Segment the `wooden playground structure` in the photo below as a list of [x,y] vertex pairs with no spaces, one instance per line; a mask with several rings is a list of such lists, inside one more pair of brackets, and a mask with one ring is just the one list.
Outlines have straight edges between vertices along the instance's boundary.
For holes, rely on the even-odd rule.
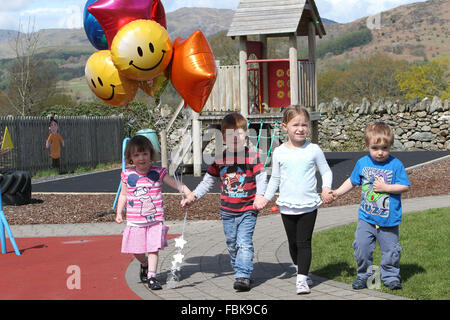
[[[202,154],[206,144],[201,132],[208,128],[218,128],[224,115],[231,112],[239,112],[248,119],[249,124],[263,124],[269,128],[281,121],[283,108],[292,105],[302,104],[310,110],[312,126],[312,141],[318,143],[318,122],[321,116],[316,112],[317,104],[316,36],[323,37],[326,33],[316,6],[313,0],[260,1],[254,0],[241,0],[231,23],[227,36],[239,39],[239,65],[219,66],[215,85],[206,104],[200,113],[192,112],[186,128],[192,126],[191,135],[186,135],[175,154],[179,154],[176,161],[172,158],[172,164],[168,167],[167,140],[167,133],[178,113],[182,109],[183,101],[179,106],[168,126],[161,134],[161,143],[162,165],[174,171],[192,144],[194,176],[201,176]],[[268,57],[267,39],[270,37],[288,38],[289,48],[286,58],[276,59]],[[298,37],[308,37],[308,59],[298,60]],[[249,41],[249,35],[259,41]]]

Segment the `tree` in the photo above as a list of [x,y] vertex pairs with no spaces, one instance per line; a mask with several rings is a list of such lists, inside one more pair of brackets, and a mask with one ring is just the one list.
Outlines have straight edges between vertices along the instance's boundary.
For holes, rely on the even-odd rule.
[[432,98],[434,96],[439,96],[443,99],[450,99],[450,88],[449,83],[450,79],[449,72],[450,61],[448,57],[441,57],[421,65],[412,65],[406,70],[397,73],[396,77],[399,87],[404,94],[406,98],[411,99],[419,96],[422,99],[426,97]]
[[234,40],[230,37],[226,36],[226,31],[223,31],[213,36],[209,39],[209,43],[214,54],[216,60],[220,60],[220,65],[232,65],[239,64],[238,55],[238,40]]
[[7,91],[8,100],[12,108],[20,115],[31,115],[36,105],[51,96],[56,91],[56,70],[53,65],[43,62],[43,60],[37,56],[37,48],[39,40],[39,32],[33,32],[34,27],[32,27],[29,20],[27,33],[18,32],[16,39],[14,43],[14,48],[16,57],[9,71],[9,87]]
[[[325,97],[329,102],[334,97],[355,102],[360,102],[363,97],[365,97],[372,101],[378,100],[380,98],[394,98],[401,95],[395,77],[397,70],[405,70],[407,67],[407,62],[402,60],[395,59],[384,53],[375,53],[374,55],[361,58],[352,62],[340,71],[337,67],[321,74],[318,79],[318,89],[320,96]],[[321,92],[327,90],[325,94]]]

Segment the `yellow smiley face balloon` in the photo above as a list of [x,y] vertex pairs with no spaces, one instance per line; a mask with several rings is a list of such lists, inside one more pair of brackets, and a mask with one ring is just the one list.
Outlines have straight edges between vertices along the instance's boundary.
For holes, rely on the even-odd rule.
[[135,20],[122,27],[113,39],[111,46],[112,58],[114,63],[121,74],[131,79],[145,81],[151,80],[166,69],[172,58],[173,48],[171,40],[166,29],[156,22],[151,20]]
[[129,79],[120,75],[112,60],[111,53],[109,50],[100,50],[91,55],[86,64],[85,71],[85,75],[89,86],[96,96],[108,104],[117,106],[121,106],[125,105],[135,98],[138,87],[137,81]]

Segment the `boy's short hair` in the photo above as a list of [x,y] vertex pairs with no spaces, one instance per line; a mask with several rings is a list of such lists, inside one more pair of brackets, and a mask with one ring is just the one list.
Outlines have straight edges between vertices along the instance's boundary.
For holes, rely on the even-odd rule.
[[128,142],[125,149],[125,159],[127,163],[132,164],[131,157],[134,152],[140,152],[149,151],[150,153],[150,157],[152,161],[156,161],[157,156],[152,144],[149,139],[148,139],[144,136],[140,135],[136,135],[128,141]]
[[282,123],[286,124],[295,117],[299,115],[303,115],[309,123],[310,121],[310,115],[308,111],[304,106],[298,105],[290,105],[290,106],[286,108],[283,112],[283,118]]
[[375,121],[368,124],[365,129],[365,134],[364,139],[366,146],[369,146],[370,142],[372,142],[375,144],[385,143],[389,146],[392,146],[394,139],[394,134],[392,130],[389,125],[382,121]]
[[228,114],[223,118],[221,125],[221,131],[223,135],[227,129],[234,129],[232,130],[242,129],[247,132],[247,119],[239,113],[235,112]]

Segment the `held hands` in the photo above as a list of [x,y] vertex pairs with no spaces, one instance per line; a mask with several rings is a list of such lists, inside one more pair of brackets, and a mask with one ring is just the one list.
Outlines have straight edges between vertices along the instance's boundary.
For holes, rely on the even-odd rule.
[[182,208],[188,207],[193,203],[196,201],[196,197],[194,193],[192,192],[187,193],[189,194],[185,194],[185,198],[181,200],[180,205],[181,203]]
[[257,210],[261,210],[266,206],[269,201],[262,195],[261,194],[257,194],[253,203],[253,207]]
[[336,200],[337,198],[337,193],[329,188],[325,187],[322,189],[321,198],[324,204],[328,204]]

